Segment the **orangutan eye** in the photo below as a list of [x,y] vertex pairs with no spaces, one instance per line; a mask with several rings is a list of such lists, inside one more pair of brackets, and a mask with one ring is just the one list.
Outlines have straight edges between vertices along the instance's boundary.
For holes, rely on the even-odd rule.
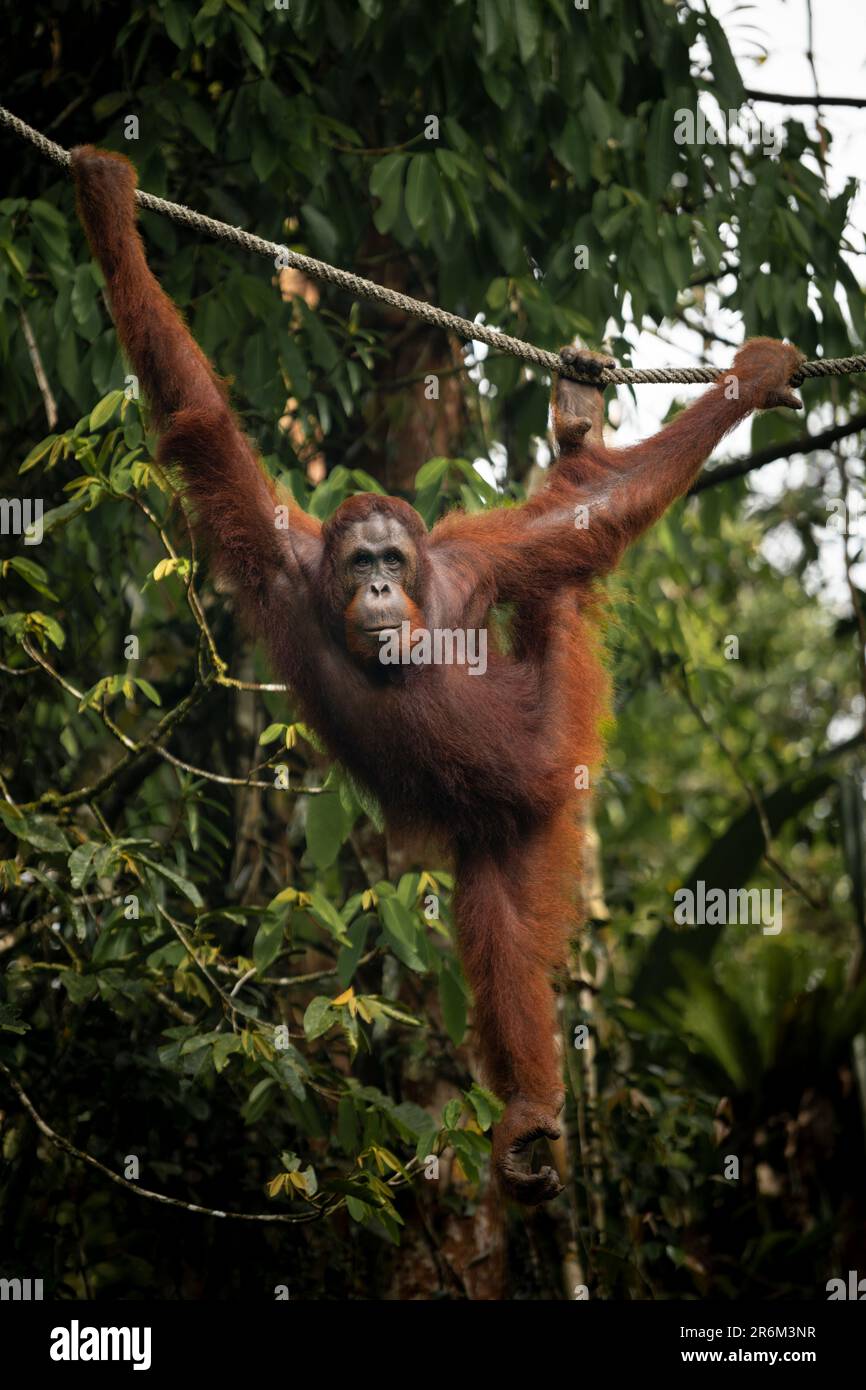
[[369,567],[373,562],[373,558],[370,552],[360,551],[354,555],[352,564],[356,567]]
[[402,566],[405,562],[405,558],[401,552],[392,549],[386,552],[383,558],[386,564],[392,566]]

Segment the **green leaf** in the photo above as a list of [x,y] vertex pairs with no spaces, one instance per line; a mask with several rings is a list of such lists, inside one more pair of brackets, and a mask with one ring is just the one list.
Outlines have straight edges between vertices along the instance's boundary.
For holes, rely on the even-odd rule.
[[182,49],[186,47],[189,37],[189,29],[191,16],[177,0],[166,0],[163,6],[163,18],[165,30],[177,48]]
[[279,1084],[287,1089],[300,1101],[304,1101],[306,1090],[301,1074],[301,1068],[307,1065],[293,1047],[288,1051],[280,1050],[275,1061],[267,1065],[274,1067]]
[[379,905],[380,921],[389,944],[400,960],[412,970],[421,974],[428,968],[419,948],[420,927],[414,916],[396,896],[382,898]]
[[438,488],[447,473],[452,461],[446,457],[436,457],[430,459],[421,466],[415,477],[415,487],[420,490],[432,485]]
[[267,181],[275,171],[279,162],[279,148],[270,137],[268,133],[261,129],[255,129],[252,134],[251,164],[257,179],[263,183]]
[[470,1181],[479,1182],[481,1174],[481,1165],[488,1151],[488,1146],[487,1142],[471,1131],[463,1129],[454,1131],[451,1136],[451,1143],[460,1164]]
[[43,851],[69,853],[69,845],[65,835],[58,825],[48,817],[36,814],[23,815],[6,803],[0,803],[0,817],[10,832],[20,839]]
[[583,99],[591,133],[599,143],[606,143],[612,132],[612,118],[607,102],[603,99],[594,85],[590,82],[586,84],[583,93]]
[[672,176],[679,164],[678,148],[674,140],[674,107],[670,101],[662,100],[654,105],[649,124],[646,157],[647,184],[650,195],[657,200],[665,194],[669,187]]
[[102,330],[102,321],[97,299],[97,287],[90,264],[86,263],[78,266],[74,272],[73,285],[70,302],[73,316],[79,335],[92,343]]
[[309,910],[316,920],[328,930],[330,934],[344,945],[351,945],[344,921],[340,914],[330,901],[318,890],[314,890],[309,893],[310,901]]
[[82,495],[51,509],[43,515],[42,524],[44,535],[92,507],[92,495],[84,492]]
[[[681,959],[674,963],[674,956],[690,955],[702,962],[709,961],[726,927],[708,924],[695,931],[664,925],[656,932],[631,988],[631,997],[643,1008],[653,1008],[684,973]],[[697,864],[683,876],[682,886],[693,889],[702,881],[726,892],[747,883],[761,859],[764,842],[760,817],[754,806],[750,806],[721,831]],[[763,798],[763,810],[771,835],[775,836],[779,830],[824,794],[834,781],[829,771],[805,777],[800,773]],[[838,754],[827,754],[828,761]]]
[[111,92],[97,99],[93,104],[92,113],[96,121],[101,122],[106,121],[128,102],[128,94],[124,92]]
[[216,134],[213,121],[208,111],[197,101],[191,99],[183,104],[182,115],[184,122],[203,146],[213,153],[217,152]]
[[318,869],[325,869],[334,863],[351,827],[352,819],[347,813],[338,795],[330,792],[324,792],[308,801],[306,824],[306,838],[311,858]]
[[263,731],[258,740],[259,744],[265,746],[275,741],[284,735],[287,725],[281,722],[271,724]]
[[521,59],[524,64],[528,63],[535,53],[541,32],[541,20],[537,0],[512,0],[514,15],[514,22]]
[[724,30],[718,20],[707,10],[702,16],[707,43],[710,51],[714,78],[714,93],[723,109],[729,106],[739,107],[745,100],[745,89]]
[[61,972],[61,982],[73,1004],[83,1004],[93,997],[98,991],[97,979],[92,975],[80,975],[71,970]]
[[32,448],[19,468],[19,474],[23,474],[33,467],[50,452],[54,444],[61,436],[52,433]]
[[301,401],[306,400],[312,393],[312,388],[303,357],[291,337],[283,337],[279,347],[280,364],[287,374],[293,394]]
[[310,310],[303,300],[299,300],[298,306],[304,321],[305,329],[309,339],[309,344],[315,363],[330,373],[341,366],[342,360],[331,334],[325,327],[320,316]]
[[443,1126],[449,1130],[455,1130],[460,1120],[462,1114],[463,1108],[462,1102],[457,1099],[452,1099],[446,1103],[443,1109]]
[[91,430],[98,430],[111,418],[124,398],[124,390],[117,389],[107,394],[93,409],[90,414],[89,423]]
[[241,1051],[242,1046],[240,1037],[235,1034],[219,1035],[213,1045],[213,1061],[216,1072],[221,1073],[227,1065],[230,1055]]
[[481,26],[483,55],[486,59],[492,57],[500,46],[505,36],[506,30],[501,10],[496,0],[479,0],[478,10]]
[[351,982],[359,961],[365,950],[370,927],[377,920],[373,914],[367,913],[351,923],[347,933],[350,944],[342,948],[337,959],[337,978],[341,988],[345,990]]
[[430,154],[414,155],[410,162],[406,185],[406,208],[410,221],[417,232],[421,232],[428,226],[431,216],[438,183],[437,168],[434,155]]
[[8,1032],[21,1035],[30,1030],[30,1025],[21,1019],[19,1006],[10,1004],[0,1003],[0,1031]]
[[151,683],[145,679],[140,677],[134,677],[134,682],[154,705],[161,706],[162,701],[159,694]]
[[502,1105],[491,1092],[474,1083],[467,1095],[469,1101],[475,1113],[480,1128],[485,1131],[500,1118],[503,1109]]
[[253,1125],[262,1117],[274,1097],[273,1093],[277,1084],[273,1078],[268,1076],[259,1081],[250,1094],[242,1110],[244,1120],[247,1125]]
[[439,977],[439,997],[446,1030],[454,1046],[460,1046],[464,1038],[467,1021],[467,1000],[465,990],[460,979],[448,964],[444,964]]
[[331,1006],[331,1000],[326,996],[317,996],[310,1003],[305,1012],[303,1023],[305,1036],[311,1041],[327,1032],[338,1021],[338,1013]]
[[29,206],[30,213],[38,222],[45,222],[57,229],[66,229],[67,225],[66,220],[61,212],[51,204],[42,199],[34,199]]
[[335,260],[338,251],[339,237],[333,221],[318,208],[310,203],[304,203],[301,208],[302,225],[307,232],[317,254],[330,261]]
[[760,1072],[760,1060],[754,1034],[745,1013],[738,1003],[722,990],[710,970],[685,954],[675,954],[675,963],[682,972],[686,982],[686,991],[673,990],[673,996],[682,1009],[682,1027],[702,1042],[707,1051],[724,1070],[737,1090],[747,1089],[751,1079]]
[[35,636],[44,651],[47,640],[51,642],[61,650],[65,643],[65,634],[57,620],[36,609],[28,613],[15,612],[6,614],[0,617],[0,630],[8,631],[19,643],[28,635]]
[[253,960],[258,974],[263,975],[278,955],[284,941],[286,912],[265,913],[258,929],[253,944]]
[[[716,232],[712,229],[699,225],[696,229],[697,240],[711,273],[716,276],[720,271],[723,261],[724,247]],[[766,277],[760,277],[761,281]]]
[[394,227],[400,215],[402,207],[402,196],[404,172],[409,161],[409,157],[402,153],[395,153],[386,156],[374,165],[371,172],[369,186],[371,194],[380,200],[374,215],[374,220],[377,230],[384,235]]
[[79,889],[88,881],[94,856],[102,847],[97,843],[88,841],[76,847],[69,856],[68,865],[70,876],[71,885],[73,889]]
[[247,55],[258,70],[263,73],[266,71],[267,63],[265,51],[260,41],[249,26],[240,17],[233,15],[232,19],[242,46]]
[[139,862],[145,865],[179,889],[196,907],[203,907],[204,903],[197,886],[174,869],[169,868],[165,865],[143,856],[139,856]]
[[17,573],[35,590],[45,597],[58,601],[57,596],[47,585],[47,574],[43,567],[36,562],[26,558],[18,556],[13,558],[10,562],[10,568]]
[[428,526],[432,526],[439,509],[439,500],[441,488],[453,461],[445,457],[438,457],[428,460],[418,471],[415,478],[416,495],[415,506]]

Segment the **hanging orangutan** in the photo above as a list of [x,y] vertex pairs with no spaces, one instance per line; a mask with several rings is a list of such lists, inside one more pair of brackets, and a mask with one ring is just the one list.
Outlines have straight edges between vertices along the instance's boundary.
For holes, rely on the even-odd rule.
[[[545,488],[524,504],[471,515],[451,512],[428,533],[418,513],[403,500],[367,493],[346,499],[324,525],[276,491],[230,409],[224,388],[147,266],[136,224],[134,167],[123,157],[84,146],[72,152],[78,205],[93,253],[103,269],[118,335],[149,400],[164,464],[180,466],[195,525],[219,575],[231,583],[247,621],[268,645],[276,671],[295,691],[304,717],[339,761],[378,798],[390,828],[444,833],[453,847],[457,874],[455,916],[462,959],[474,996],[474,1021],[486,1081],[507,1104],[493,1137],[494,1168],[506,1193],[525,1204],[546,1201],[561,1189],[552,1166],[530,1172],[521,1156],[537,1138],[556,1139],[563,1096],[551,972],[561,962],[576,918],[584,779],[575,770],[599,765],[608,684],[600,658],[595,583],[692,483],[721,437],[756,409],[802,405],[788,384],[803,356],[791,345],[768,339],[752,339],[737,353],[730,373],[644,444],[620,450],[605,448],[601,438],[602,390],[560,379],[554,388],[553,417],[559,456]],[[383,644],[413,642],[421,631],[489,631],[491,648],[484,673],[468,665],[381,661]],[[510,604],[513,617],[508,643],[497,648],[487,621],[493,604]],[[609,360],[568,348],[562,356],[592,374]]]

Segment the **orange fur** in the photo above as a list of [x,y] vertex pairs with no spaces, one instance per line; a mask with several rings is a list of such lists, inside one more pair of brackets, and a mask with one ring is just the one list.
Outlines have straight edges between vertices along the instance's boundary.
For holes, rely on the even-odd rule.
[[[119,336],[142,382],[162,437],[161,458],[180,465],[200,536],[270,647],[274,664],[295,689],[307,720],[357,778],[376,794],[391,825],[443,830],[454,843],[459,874],[455,905],[461,952],[475,999],[475,1022],[486,1076],[508,1106],[493,1141],[497,1171],[507,1191],[524,1202],[544,1201],[559,1189],[551,1169],[530,1175],[519,1168],[518,1155],[538,1135],[554,1137],[562,1093],[550,972],[562,961],[577,914],[574,896],[579,875],[581,803],[573,781],[576,766],[598,767],[602,753],[601,726],[608,711],[608,680],[599,650],[597,577],[613,569],[625,548],[689,488],[700,466],[722,436],[753,409],[797,402],[786,385],[800,358],[795,348],[761,338],[738,352],[729,381],[717,384],[650,441],[619,452],[600,443],[601,406],[562,381],[556,392],[553,417],[561,454],[544,490],[521,507],[444,518],[428,537],[419,515],[400,500],[368,493],[345,502],[324,527],[274,490],[230,410],[223,387],[149,270],[135,224],[134,170],[127,160],[86,148],[72,152],[78,205],[94,253],[103,267]],[[386,667],[360,660],[347,643],[336,558],[345,531],[379,510],[397,519],[417,557],[420,606],[411,608],[413,622],[432,628],[486,628],[493,604],[510,601],[515,610],[510,651],[492,647],[483,677],[458,667]],[[275,507],[288,506],[289,530],[275,526]]]

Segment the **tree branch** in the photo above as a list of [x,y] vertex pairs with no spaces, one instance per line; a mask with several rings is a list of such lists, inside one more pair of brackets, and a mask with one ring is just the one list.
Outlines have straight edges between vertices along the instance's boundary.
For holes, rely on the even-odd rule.
[[750,99],[788,105],[808,105],[866,107],[866,97],[858,98],[850,97],[814,95],[787,95],[750,89],[746,89],[746,96]]
[[58,417],[57,405],[46,374],[37,342],[25,310],[20,307],[19,318],[34,373],[43,401],[49,432],[54,430]]
[[716,485],[745,475],[775,460],[787,458],[799,453],[806,453],[827,447],[846,437],[866,428],[866,412],[860,412],[841,425],[832,427],[818,434],[805,434],[794,439],[770,445],[744,458],[704,470],[690,489],[689,495],[694,495]]
[[115,1184],[140,1197],[189,1212],[224,1219],[261,1223],[298,1224],[320,1219],[329,1212],[327,1207],[316,1208],[312,1211],[294,1214],[282,1213],[267,1213],[255,1214],[216,1210],[151,1191],[121,1176],[53,1130],[41,1117],[27,1094],[5,1064],[0,1060],[0,1070],[41,1134],[55,1147],[66,1152],[78,1160],[92,1167]]

